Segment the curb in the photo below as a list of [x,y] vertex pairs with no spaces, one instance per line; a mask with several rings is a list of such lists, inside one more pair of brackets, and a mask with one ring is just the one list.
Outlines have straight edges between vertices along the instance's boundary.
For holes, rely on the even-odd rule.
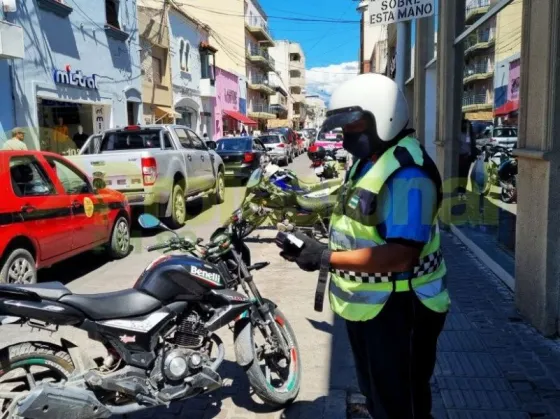
[[455,225],[451,224],[450,226],[450,230],[471,252],[507,286],[511,291],[515,291],[515,278],[513,277],[497,263],[483,250],[458,229]]

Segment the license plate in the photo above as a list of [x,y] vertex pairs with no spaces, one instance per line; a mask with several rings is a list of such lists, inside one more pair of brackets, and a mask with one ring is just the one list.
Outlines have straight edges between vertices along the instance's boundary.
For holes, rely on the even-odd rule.
[[228,171],[225,171],[225,174],[228,175],[233,175],[234,173],[234,171],[232,170]]

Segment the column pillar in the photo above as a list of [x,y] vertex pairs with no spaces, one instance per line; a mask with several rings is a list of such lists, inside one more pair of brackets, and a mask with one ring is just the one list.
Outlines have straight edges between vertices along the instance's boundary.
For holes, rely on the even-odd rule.
[[[462,98],[463,84],[462,80],[463,66],[463,45],[454,46],[454,41],[457,36],[464,28],[465,6],[465,0],[439,1],[437,61],[437,74],[436,135],[436,162],[444,181],[444,192],[447,196],[451,191],[452,179],[456,178],[458,171],[458,138],[460,134],[460,126],[462,115]],[[443,205],[440,214],[444,222],[442,228],[451,218],[451,205]],[[444,202],[451,202],[447,198]]]
[[425,112],[426,90],[426,64],[433,58],[434,40],[434,19],[433,16],[420,19],[416,21],[414,71],[415,84],[414,88],[413,121],[413,126],[416,131],[417,137],[421,144],[425,145]]
[[523,7],[519,133],[518,148],[516,152],[518,159],[518,195],[516,241],[516,273],[515,298],[518,309],[542,333],[548,336],[560,332],[559,324],[560,314],[560,32],[557,25],[560,20],[560,3],[556,1],[540,0],[523,0]]

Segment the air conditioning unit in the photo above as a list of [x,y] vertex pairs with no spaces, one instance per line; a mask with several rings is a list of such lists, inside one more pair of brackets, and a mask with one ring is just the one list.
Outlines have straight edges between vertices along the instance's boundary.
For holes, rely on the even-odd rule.
[[24,36],[22,27],[5,21],[0,21],[0,59],[20,59],[24,58]]

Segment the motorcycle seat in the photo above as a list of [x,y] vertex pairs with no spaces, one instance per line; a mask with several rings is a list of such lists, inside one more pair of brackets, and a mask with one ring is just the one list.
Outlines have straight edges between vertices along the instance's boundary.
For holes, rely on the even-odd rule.
[[300,188],[306,192],[314,192],[323,189],[327,189],[332,187],[341,185],[342,182],[341,179],[330,179],[323,182],[316,183],[312,184],[306,184],[302,182],[299,183]]
[[69,294],[62,297],[59,302],[65,304],[81,311],[92,320],[108,320],[141,316],[152,312],[162,306],[161,302],[155,298],[138,290],[132,289],[118,291],[98,294]]
[[336,195],[330,195],[322,197],[316,197],[312,198],[300,196],[298,195],[296,198],[297,205],[302,209],[312,212],[319,211],[332,208],[336,205],[338,198]]
[[21,291],[35,294],[42,299],[47,300],[56,301],[63,297],[63,296],[71,294],[71,291],[59,282],[47,282],[40,284],[10,284],[0,285],[0,294],[3,292],[11,293],[15,291]]

